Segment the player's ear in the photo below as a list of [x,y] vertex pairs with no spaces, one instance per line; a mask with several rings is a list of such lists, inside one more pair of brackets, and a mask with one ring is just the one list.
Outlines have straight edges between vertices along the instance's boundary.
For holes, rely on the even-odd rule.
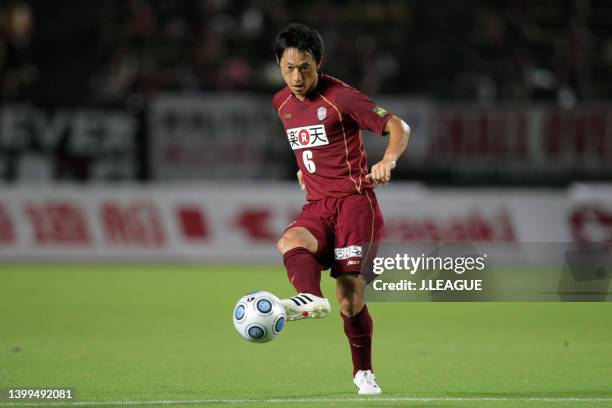
[[323,58],[324,60],[323,56],[321,56],[318,64],[317,65],[317,70],[321,70],[320,69],[323,63]]

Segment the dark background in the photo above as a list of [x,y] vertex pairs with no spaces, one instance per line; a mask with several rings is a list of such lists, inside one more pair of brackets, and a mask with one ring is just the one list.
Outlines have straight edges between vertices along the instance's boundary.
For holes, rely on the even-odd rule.
[[[153,180],[149,151],[148,105],[158,96],[169,93],[194,93],[207,96],[243,92],[269,98],[282,86],[272,50],[274,36],[287,22],[300,21],[317,28],[326,40],[325,70],[374,97],[381,95],[423,99],[435,104],[434,112],[448,105],[488,109],[540,106],[559,110],[560,115],[596,105],[605,119],[612,92],[612,1],[601,0],[411,1],[328,1],[134,0],[122,1],[33,0],[0,2],[0,88],[3,106],[33,106],[44,112],[55,112],[59,109],[98,109],[125,112],[136,120],[134,170],[107,179]],[[504,160],[459,176],[454,166],[408,166],[398,170],[396,177],[436,184],[564,186],[580,180],[610,180],[609,167],[586,168],[583,157],[561,173],[539,175],[536,169],[527,174],[498,174]],[[82,169],[92,157],[71,157],[60,147],[50,153],[56,161],[53,179],[88,181],[91,173]],[[598,119],[593,119],[593,129],[580,143],[589,145],[591,136],[609,141],[601,146],[599,161],[610,157],[612,119],[600,126]],[[14,163],[19,155],[5,143],[0,145],[1,176],[6,182],[20,179]],[[293,177],[290,152],[286,152],[287,173],[281,177]]]

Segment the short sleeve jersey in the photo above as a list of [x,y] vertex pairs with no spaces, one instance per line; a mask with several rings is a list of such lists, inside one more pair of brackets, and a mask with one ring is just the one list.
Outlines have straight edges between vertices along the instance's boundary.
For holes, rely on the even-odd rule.
[[356,89],[335,78],[325,74],[320,74],[316,88],[300,102],[286,86],[274,96],[273,103],[285,129],[285,136],[294,153],[305,182],[308,202],[329,197],[342,197],[354,194],[361,194],[364,190],[373,188],[373,184],[365,177],[368,173],[368,163],[361,130],[369,130],[378,135],[383,135],[385,126],[391,114],[373,102],[365,95]]

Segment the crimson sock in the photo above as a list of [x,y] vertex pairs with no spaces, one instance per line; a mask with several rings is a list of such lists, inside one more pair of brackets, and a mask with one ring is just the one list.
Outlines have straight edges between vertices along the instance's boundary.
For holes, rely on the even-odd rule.
[[371,346],[373,327],[373,322],[366,305],[359,313],[352,317],[348,317],[341,313],[341,316],[344,321],[344,331],[348,339],[351,350],[353,365],[353,376],[360,370],[372,370],[371,357]]
[[284,264],[286,268],[288,277],[291,283],[299,293],[308,293],[319,297],[323,297],[320,286],[321,272],[321,266],[310,251],[302,247],[296,247],[286,252],[283,256]]

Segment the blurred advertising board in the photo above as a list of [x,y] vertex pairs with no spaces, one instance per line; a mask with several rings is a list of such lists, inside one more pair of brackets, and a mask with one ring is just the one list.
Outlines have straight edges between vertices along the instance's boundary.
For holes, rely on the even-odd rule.
[[[142,112],[135,114],[124,109],[40,107],[29,104],[7,104],[0,107],[0,180],[21,182],[129,180],[178,181],[209,180],[279,180],[295,173],[295,163],[280,123],[268,96],[238,93],[163,95],[153,98]],[[608,105],[586,105],[570,110],[534,105],[511,106],[507,105],[442,104],[431,100],[386,96],[374,99],[382,106],[406,120],[414,131],[405,158],[398,163],[397,177],[411,177],[415,174],[424,181],[484,184],[496,183],[558,185],[577,180],[597,180],[612,181],[612,108]],[[380,158],[386,146],[386,139],[365,133],[365,138],[370,164]]]
[[70,109],[66,108],[42,108],[27,104],[8,104],[0,107],[0,179],[22,182],[46,182],[52,180],[125,180],[135,179],[142,164],[140,158],[140,147],[137,139],[140,129],[138,120],[134,115],[118,110],[91,108]]
[[[4,186],[0,189],[0,260],[178,260],[236,262],[279,261],[274,244],[284,229],[292,222],[304,203],[303,194],[295,184],[259,183],[244,184],[201,183],[173,186],[142,186],[138,185],[36,188]],[[430,189],[417,185],[397,183],[377,191],[385,219],[386,241],[413,243],[441,241],[512,245],[516,243],[569,242],[574,241],[585,243],[612,242],[612,185],[603,185],[596,188],[587,186],[565,190],[540,191],[526,190],[470,190]]]
[[449,167],[458,172],[477,172],[528,177],[553,177],[566,173],[578,173],[582,175],[612,175],[612,109],[607,106],[584,106],[569,110],[538,106],[495,106],[486,108],[475,106],[451,106],[438,106],[430,118],[431,130],[428,136],[428,152],[426,156],[431,166]]
[[148,119],[149,123],[151,176],[157,180],[186,180],[237,179],[278,178],[285,171],[287,163],[279,160],[276,153],[288,151],[285,138],[270,98],[245,95],[219,94],[221,95],[161,96],[155,99],[151,105]]
[[[412,137],[405,159],[398,162],[398,174],[405,176],[417,171],[424,177],[451,174],[454,180],[533,182],[586,179],[612,180],[612,107],[605,105],[585,105],[569,110],[537,105],[506,105],[446,104],[424,99],[383,96],[373,98],[379,104],[405,120],[412,127]],[[236,179],[284,178],[295,166],[277,116],[268,97],[249,94],[229,94],[215,95],[163,95],[153,100],[148,117],[150,141],[150,164],[152,179],[161,180]],[[381,157],[386,146],[386,140],[366,133],[364,138],[371,163]]]

